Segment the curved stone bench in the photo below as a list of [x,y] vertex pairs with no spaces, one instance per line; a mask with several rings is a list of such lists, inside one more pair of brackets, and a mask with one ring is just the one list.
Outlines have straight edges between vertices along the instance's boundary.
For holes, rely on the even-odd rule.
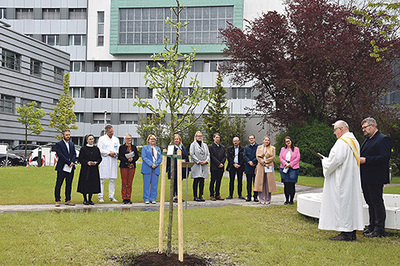
[[[297,197],[297,211],[303,215],[315,218],[319,218],[321,202],[322,200],[322,193],[307,193],[303,194],[299,194]],[[386,218],[385,227],[388,229],[395,229],[400,230],[400,194],[383,194],[386,210]],[[368,205],[364,202],[363,209],[364,207],[364,220],[368,226],[369,217],[368,210]]]

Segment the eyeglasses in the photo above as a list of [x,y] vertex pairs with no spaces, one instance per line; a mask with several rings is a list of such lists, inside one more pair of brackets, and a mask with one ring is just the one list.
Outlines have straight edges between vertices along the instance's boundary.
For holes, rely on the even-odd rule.
[[201,135],[196,135],[196,137],[204,137]]
[[124,138],[127,140],[131,140],[133,138]]
[[288,140],[286,141],[284,142],[286,143],[290,143],[292,141]]
[[337,129],[341,129],[343,127],[336,127],[338,128],[334,128],[333,131],[334,133]]
[[363,125],[362,130],[363,130],[373,125],[370,125],[372,124],[364,126]]

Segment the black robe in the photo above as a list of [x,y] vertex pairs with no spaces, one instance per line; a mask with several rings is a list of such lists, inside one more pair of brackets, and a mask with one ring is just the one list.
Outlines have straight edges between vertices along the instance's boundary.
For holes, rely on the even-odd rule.
[[[99,165],[102,159],[99,148],[95,146],[91,147],[83,146],[80,151],[79,156],[79,162],[81,163],[81,167],[77,191],[83,194],[87,194],[89,193],[96,194],[101,192],[100,187],[100,181],[98,165]],[[88,161],[95,161],[97,165],[91,166],[87,165]]]

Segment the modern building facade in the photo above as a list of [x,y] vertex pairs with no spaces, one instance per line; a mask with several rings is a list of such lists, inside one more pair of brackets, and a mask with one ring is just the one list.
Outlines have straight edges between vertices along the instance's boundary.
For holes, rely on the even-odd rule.
[[[79,129],[72,132],[73,139],[76,144],[81,144],[85,134],[92,133],[98,136],[107,122],[113,124],[115,135],[122,139],[127,132],[132,133],[135,144],[141,144],[136,128],[140,118],[149,114],[148,110],[133,106],[136,97],[149,99],[150,103],[156,104],[153,91],[147,87],[144,77],[146,66],[154,64],[150,56],[163,50],[164,36],[174,36],[170,26],[164,23],[167,17],[173,17],[170,8],[177,3],[173,0],[64,0],[54,1],[34,0],[30,1],[14,0],[3,0],[0,4],[0,19],[12,25],[12,29],[71,54],[70,73],[70,92],[76,102],[74,109],[77,116]],[[186,8],[181,15],[181,19],[190,23],[182,31],[181,53],[191,52],[191,47],[197,48],[197,55],[190,76],[196,75],[204,88],[213,88],[216,83],[218,66],[226,60],[222,54],[224,46],[218,32],[219,28],[225,28],[228,22],[243,28],[244,19],[251,19],[269,10],[282,10],[282,0],[267,1],[261,0],[182,0],[181,2]],[[225,79],[223,85],[228,90],[228,104],[233,115],[245,116],[247,112],[245,108],[254,106],[254,93],[251,84],[236,86]],[[254,117],[247,120],[247,133],[255,133],[259,140],[263,135],[272,133],[268,125],[258,125],[260,118]],[[184,92],[190,93],[189,85],[186,81]],[[199,114],[202,109],[201,105],[196,110]]]
[[16,110],[19,107],[32,101],[36,102],[38,107],[43,109],[47,114],[41,121],[44,126],[44,131],[39,135],[28,135],[28,141],[40,144],[44,144],[55,140],[56,131],[48,127],[50,119],[48,113],[52,111],[62,91],[63,85],[63,74],[69,71],[69,54],[43,43],[43,42],[12,30],[7,24],[0,21],[0,51],[1,55],[0,72],[0,143],[8,143],[10,146],[25,142],[25,129],[23,125],[16,120],[19,116]]

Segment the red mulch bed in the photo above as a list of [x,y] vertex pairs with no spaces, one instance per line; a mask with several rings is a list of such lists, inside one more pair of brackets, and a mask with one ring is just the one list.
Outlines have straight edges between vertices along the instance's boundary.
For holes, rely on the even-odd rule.
[[192,255],[184,254],[183,262],[180,262],[178,258],[178,254],[171,254],[169,258],[165,253],[160,254],[157,252],[149,252],[144,254],[136,255],[131,255],[127,257],[123,258],[119,260],[123,265],[152,266],[160,266],[158,265],[167,266],[173,266],[177,265],[188,266],[204,266],[208,265],[207,260],[197,257]]

